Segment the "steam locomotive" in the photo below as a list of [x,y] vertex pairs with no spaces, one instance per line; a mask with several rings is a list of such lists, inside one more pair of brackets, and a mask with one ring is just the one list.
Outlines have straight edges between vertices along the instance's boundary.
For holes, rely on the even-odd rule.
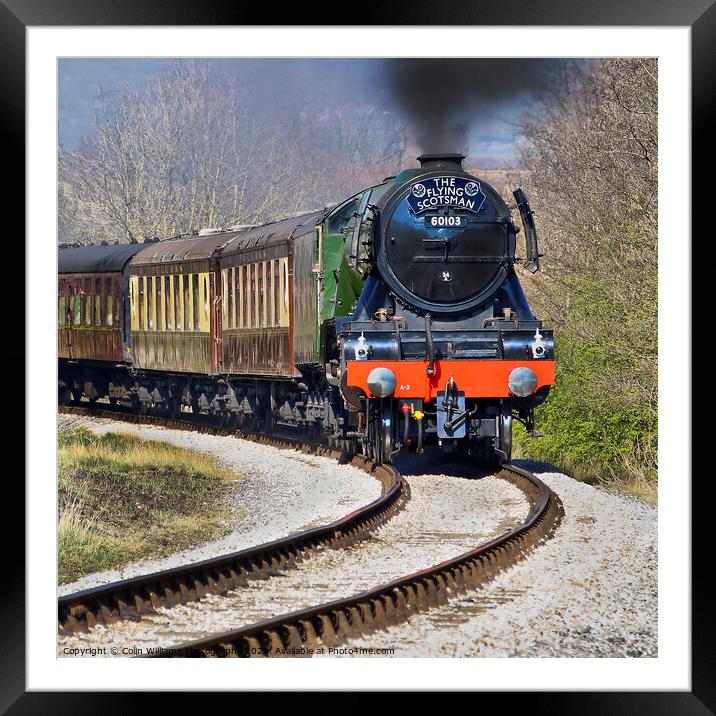
[[540,267],[533,213],[522,189],[513,192],[525,233],[526,257],[515,257],[517,231],[509,208],[492,186],[463,171],[461,154],[419,156],[420,168],[407,169],[333,207],[258,226],[240,226],[140,244],[59,248],[58,266],[58,398],[61,405],[83,398],[93,402],[103,397],[137,412],[173,416],[189,412],[212,416],[221,426],[312,439],[349,451],[361,451],[379,462],[391,462],[400,449],[421,452],[429,445],[470,454],[481,463],[510,461],[513,418],[534,432],[534,408],[544,401],[554,380],[554,337],[531,312],[513,266],[519,263],[532,273]]

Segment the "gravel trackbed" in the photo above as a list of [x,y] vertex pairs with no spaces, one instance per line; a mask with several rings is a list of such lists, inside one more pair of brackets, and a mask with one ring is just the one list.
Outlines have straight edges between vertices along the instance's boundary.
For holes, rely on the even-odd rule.
[[[355,640],[333,655],[365,655],[368,648],[379,654],[407,657],[655,657],[657,653],[657,509],[635,498],[590,486],[534,463],[516,461],[518,465],[531,470],[560,496],[565,510],[564,520],[552,539],[478,591],[469,592],[444,605],[412,617],[408,622]],[[411,498],[405,509],[366,540],[347,550],[324,550],[315,555],[301,567],[222,596],[215,596],[146,616],[142,620],[95,627],[90,633],[58,639],[58,655],[92,654],[95,646],[108,655],[138,648],[173,645],[351,594],[459,555],[507,529],[526,516],[529,507],[519,489],[494,477],[466,480],[466,468],[437,459],[411,458],[396,466],[411,484]],[[60,416],[60,429],[82,425],[98,431],[122,431],[214,453],[240,473],[235,499],[244,511],[228,537],[163,559],[141,562],[119,571],[90,576],[59,590],[67,592],[240,549],[340,517],[380,495],[380,484],[359,470],[332,460],[230,438],[128,424],[101,419]]]
[[633,497],[592,487],[559,473],[541,472],[539,465],[517,461],[517,465],[531,470],[561,497],[566,515],[555,536],[517,565],[502,574],[478,592],[469,593],[445,605],[414,617],[405,623],[351,642],[350,646],[394,650],[391,656],[432,657],[657,657],[657,510]]
[[349,465],[338,465],[335,459],[311,455],[234,438],[114,421],[108,419],[60,414],[57,422],[59,430],[83,427],[100,433],[119,432],[133,434],[145,439],[159,440],[190,449],[211,453],[236,472],[235,495],[237,517],[229,534],[222,538],[164,557],[130,564],[121,569],[94,574],[58,588],[58,596],[114,581],[199,561],[274,540],[299,531],[336,520],[379,497],[381,493],[381,483],[361,470]]

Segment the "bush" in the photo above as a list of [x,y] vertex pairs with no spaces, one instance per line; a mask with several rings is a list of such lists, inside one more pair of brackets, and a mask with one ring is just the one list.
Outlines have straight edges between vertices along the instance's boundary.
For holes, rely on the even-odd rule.
[[522,120],[522,153],[525,169],[516,179],[527,187],[536,212],[544,257],[542,273],[525,279],[525,290],[535,311],[556,334],[556,384],[547,402],[538,409],[538,427],[547,437],[531,442],[523,432],[516,433],[516,443],[523,456],[544,459],[583,478],[615,484],[648,497],[655,497],[657,474],[657,168],[657,60],[615,59],[572,64],[536,112]]

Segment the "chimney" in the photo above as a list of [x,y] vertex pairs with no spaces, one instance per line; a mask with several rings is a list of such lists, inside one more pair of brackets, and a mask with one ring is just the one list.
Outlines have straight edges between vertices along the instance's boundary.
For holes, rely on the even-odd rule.
[[465,158],[465,155],[457,153],[447,153],[445,154],[424,154],[416,158],[421,163],[421,168],[425,171],[438,171],[442,170],[463,171],[462,162]]

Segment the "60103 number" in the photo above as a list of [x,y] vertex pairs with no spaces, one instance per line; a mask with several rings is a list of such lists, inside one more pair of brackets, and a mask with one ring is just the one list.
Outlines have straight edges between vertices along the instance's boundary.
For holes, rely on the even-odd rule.
[[430,216],[427,220],[430,226],[434,226],[438,227],[443,226],[461,226],[463,223],[463,217],[459,216],[447,216],[438,215],[434,216]]

